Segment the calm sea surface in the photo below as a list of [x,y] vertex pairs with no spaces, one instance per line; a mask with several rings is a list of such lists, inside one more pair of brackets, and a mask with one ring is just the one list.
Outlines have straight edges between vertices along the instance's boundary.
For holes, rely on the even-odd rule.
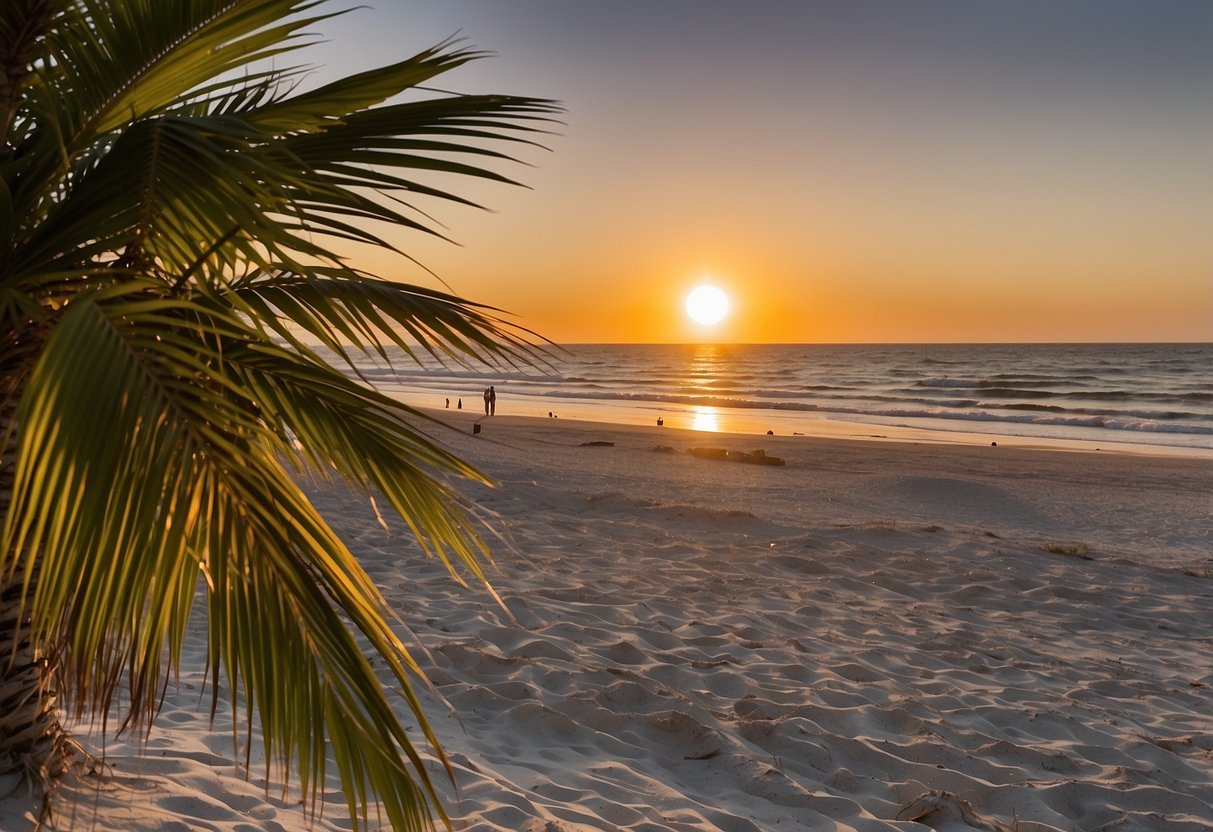
[[479,413],[483,409],[482,390],[491,383],[497,388],[499,414],[571,416],[623,423],[652,424],[661,416],[667,425],[722,431],[742,417],[747,425],[770,423],[777,433],[809,432],[822,421],[1041,438],[1090,440],[1213,449],[1213,344],[1083,345],[1032,345],[573,345],[551,355],[551,366],[532,370],[427,365],[399,361],[395,373],[368,363],[363,370],[376,386],[418,406],[463,406]]

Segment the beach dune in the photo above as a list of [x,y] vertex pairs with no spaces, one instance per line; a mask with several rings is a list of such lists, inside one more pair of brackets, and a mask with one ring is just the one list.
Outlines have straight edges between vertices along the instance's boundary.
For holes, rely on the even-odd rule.
[[[480,588],[461,588],[413,544],[399,523],[385,535],[368,503],[335,487],[308,486],[403,619],[402,630],[433,682],[427,709],[458,774],[455,787],[439,779],[456,830],[601,830],[750,832],[754,830],[1117,830],[1211,830],[1213,815],[1213,461],[1004,447],[717,435],[559,420],[491,417],[472,435],[473,414],[442,413],[455,429],[434,433],[500,483],[465,493],[499,532],[491,578],[507,609]],[[213,728],[201,698],[204,638],[193,632],[181,685],[172,689],[143,759],[129,741],[108,742],[106,777],[81,775],[65,785],[80,827],[120,829],[302,830],[309,827],[295,794],[266,793],[256,764],[246,782],[222,709]],[[784,466],[736,465],[686,453],[704,445],[781,457]],[[0,804],[0,829],[31,829],[34,806],[17,794]],[[349,829],[341,795],[332,789],[315,829]]]

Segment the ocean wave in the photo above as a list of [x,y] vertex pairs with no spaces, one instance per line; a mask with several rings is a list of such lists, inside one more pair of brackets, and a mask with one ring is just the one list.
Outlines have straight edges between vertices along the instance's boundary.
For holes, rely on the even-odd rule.
[[[680,395],[702,396],[738,400],[754,397],[758,399],[800,399],[804,397],[801,392],[778,389],[745,389],[725,387],[716,387],[708,385],[684,387],[680,390]],[[854,398],[853,392],[846,398]]]
[[[1195,391],[1155,392],[1121,389],[1076,389],[1071,386],[1061,389],[1038,389],[1026,386],[1022,387],[984,378],[968,379],[935,378],[920,380],[904,392],[911,393],[920,389],[963,390],[972,390],[987,396],[999,396],[1007,398],[1044,399],[1063,398],[1077,400],[1126,401],[1142,401],[1166,403],[1200,403],[1213,401],[1213,393],[1202,390]],[[1053,384],[1070,384],[1071,379],[1056,379]]]
[[915,384],[913,389],[966,390],[978,391],[987,395],[996,395],[1009,397],[1032,398],[1049,398],[1079,395],[1083,394],[1065,390],[1043,390],[1026,387],[1011,386],[1004,382],[997,383],[982,379],[969,381],[931,380],[924,380]]
[[374,368],[374,373],[366,369],[360,370],[364,376],[370,378],[382,378],[406,384],[440,385],[444,383],[458,383],[473,380],[487,384],[492,383],[519,382],[544,384],[563,383],[567,380],[563,375],[528,372],[520,370],[485,367],[481,368],[426,370],[411,369],[406,371],[396,371]]
[[[1206,444],[1213,431],[1213,345],[1201,344],[1178,349],[1171,345],[743,345],[709,348],[681,345],[573,345],[552,365],[535,368],[451,363],[440,365],[423,355],[421,366],[401,353],[394,371],[373,358],[355,358],[364,378],[377,388],[433,391],[438,395],[467,394],[493,383],[509,397],[533,401],[571,399],[600,404],[605,414],[621,411],[617,404],[631,402],[646,409],[702,406],[722,409],[820,416],[870,423],[909,423],[933,430],[968,429],[1036,436],[1094,438],[1101,433],[1139,435],[1134,441],[1158,444]],[[978,428],[980,422],[1002,425]]]
[[981,422],[994,422],[1048,426],[1095,428],[1117,431],[1129,431],[1213,436],[1213,425],[1191,425],[1125,416],[1097,415],[1045,415],[1039,414],[1018,416],[987,411],[929,411],[905,409],[880,413],[865,413],[861,415],[907,418],[942,419]]
[[1184,411],[1152,411],[1100,409],[1067,409],[1054,406],[1046,406],[1017,404],[995,405],[983,403],[976,406],[981,409],[994,408],[1040,412],[1055,412],[1068,413],[1081,416],[1120,418],[1149,421],[1163,421],[1167,422],[1199,420],[1205,417],[1200,414]]
[[976,389],[983,381],[983,379],[975,378],[934,377],[922,379],[914,383],[916,387],[951,389]]
[[[1059,380],[1058,374],[1024,373],[995,373],[988,377],[993,380],[1007,382],[1021,381],[1030,383],[1037,382],[1051,382]],[[1100,377],[1093,375],[1074,375],[1068,373],[1060,377],[1068,381],[1096,380]]]
[[914,388],[945,389],[971,389],[1004,393],[1008,395],[1017,394],[1045,396],[1075,394],[1068,390],[1043,390],[1035,388],[1052,385],[1066,385],[1073,387],[1074,380],[1069,378],[1041,376],[1029,378],[1008,378],[1001,374],[988,377],[932,377],[920,379],[913,384]]

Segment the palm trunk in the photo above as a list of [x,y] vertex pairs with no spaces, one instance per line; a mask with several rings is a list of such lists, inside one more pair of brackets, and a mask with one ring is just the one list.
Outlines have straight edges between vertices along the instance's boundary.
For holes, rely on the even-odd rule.
[[[29,622],[22,585],[23,576],[18,569],[15,574],[0,573],[0,775],[17,773],[32,786],[49,795],[56,780],[66,772],[75,744],[62,725],[54,679],[54,666],[51,655],[31,640]],[[12,499],[16,437],[11,430],[16,404],[14,398],[0,391],[0,524],[7,515]]]

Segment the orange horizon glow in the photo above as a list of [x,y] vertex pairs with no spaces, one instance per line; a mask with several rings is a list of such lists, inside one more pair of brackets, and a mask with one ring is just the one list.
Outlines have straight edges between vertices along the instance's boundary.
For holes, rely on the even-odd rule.
[[[441,289],[503,310],[505,319],[558,343],[1060,343],[1213,342],[1213,278],[1173,281],[1168,292],[1158,292],[1154,283],[1123,278],[1092,288],[1092,282],[1062,282],[1042,288],[1039,280],[1019,286],[1011,276],[979,281],[917,279],[897,281],[851,271],[813,270],[795,280],[765,263],[748,269],[738,261],[710,270],[710,280],[729,297],[729,315],[712,326],[697,324],[685,315],[685,297],[706,279],[702,267],[676,269],[662,263],[675,257],[657,255],[655,268],[616,276],[609,262],[589,271],[578,281],[571,281],[550,267],[526,267],[504,261],[476,277],[440,284],[408,263],[403,270],[398,258],[372,254],[363,267],[389,277]],[[423,261],[441,275],[464,271],[443,255]],[[612,286],[612,292],[589,295],[573,290],[551,290],[580,283]]]
[[[453,241],[390,227],[374,229],[412,258],[351,248],[350,263],[384,277],[436,288],[506,311],[506,318],[557,343],[1094,343],[1213,342],[1213,253],[1207,221],[1213,208],[1213,112],[1207,80],[1213,65],[1206,38],[1211,12],[1197,4],[1157,4],[1139,9],[1076,10],[1071,4],[986,4],[958,16],[953,3],[904,4],[900,26],[860,4],[778,4],[758,15],[722,6],[692,27],[672,6],[621,2],[585,9],[557,4],[523,24],[493,5],[424,3],[335,19],[329,28],[352,27],[365,50],[334,50],[333,63],[382,64],[405,48],[430,46],[457,30],[500,56],[461,67],[449,80],[453,90],[547,96],[564,102],[568,119],[536,140],[551,149],[513,148],[523,165],[500,167],[527,187],[460,179],[440,184],[490,211],[449,204],[418,203]],[[714,282],[731,300],[729,316],[709,328],[688,320],[682,304],[701,282]],[[600,27],[612,23],[622,30],[647,36],[606,40]]]

